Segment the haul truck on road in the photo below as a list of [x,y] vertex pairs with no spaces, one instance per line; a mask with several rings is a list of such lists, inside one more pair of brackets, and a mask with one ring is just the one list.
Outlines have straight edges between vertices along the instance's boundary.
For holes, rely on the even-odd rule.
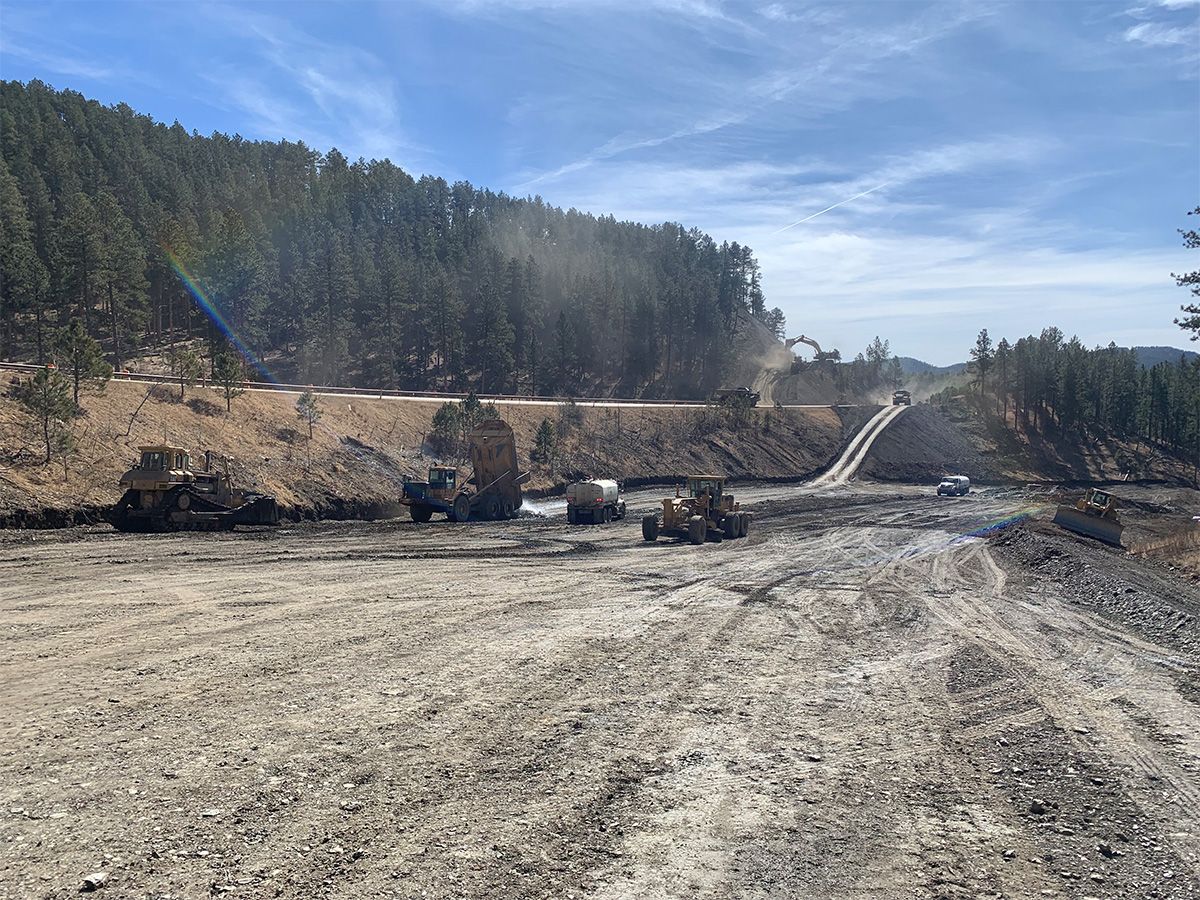
[[400,503],[409,506],[411,518],[418,522],[428,522],[435,512],[441,512],[454,521],[511,519],[515,517],[523,502],[520,485],[528,481],[529,473],[519,472],[513,431],[503,420],[495,419],[481,422],[468,435],[473,473],[466,483],[475,489],[457,486],[457,471],[451,466],[431,466],[426,483],[405,479]]

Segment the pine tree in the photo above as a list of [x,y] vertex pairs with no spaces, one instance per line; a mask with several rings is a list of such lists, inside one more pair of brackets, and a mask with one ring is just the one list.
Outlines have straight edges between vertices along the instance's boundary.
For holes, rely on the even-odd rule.
[[90,386],[101,391],[113,374],[113,367],[104,360],[100,344],[86,333],[82,323],[78,318],[74,318],[57,336],[55,342],[55,356],[58,366],[67,372],[73,386],[73,403],[78,407],[81,387]]
[[31,379],[23,384],[18,394],[18,401],[21,407],[35,419],[42,433],[46,454],[45,462],[50,464],[58,435],[68,429],[66,424],[75,414],[78,407],[72,402],[70,383],[56,368],[40,368]]

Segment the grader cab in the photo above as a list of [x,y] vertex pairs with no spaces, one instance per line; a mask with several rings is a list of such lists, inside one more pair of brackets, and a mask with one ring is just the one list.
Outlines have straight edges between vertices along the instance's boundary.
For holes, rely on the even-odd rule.
[[733,495],[725,492],[726,477],[714,475],[692,475],[687,478],[686,493],[678,487],[674,497],[664,498],[661,521],[657,514],[647,514],[642,521],[643,538],[647,541],[656,541],[660,534],[686,538],[691,544],[703,544],[707,539],[719,542],[725,538],[743,537],[747,534],[750,522],[750,513],[741,510]]

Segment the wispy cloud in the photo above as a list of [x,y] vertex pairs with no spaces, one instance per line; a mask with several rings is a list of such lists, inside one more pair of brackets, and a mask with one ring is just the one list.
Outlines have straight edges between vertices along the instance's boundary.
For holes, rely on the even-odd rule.
[[368,52],[348,44],[326,41],[305,32],[284,19],[221,5],[210,7],[210,21],[224,32],[230,41],[250,42],[253,54],[268,65],[268,77],[248,73],[246,64],[220,66],[205,76],[213,83],[220,85],[227,101],[245,111],[262,127],[276,130],[279,136],[293,138],[302,135],[315,144],[328,147],[347,140],[362,154],[380,158],[401,156],[411,148],[401,129],[394,76],[380,59]]
[[1183,45],[1195,47],[1200,32],[1195,26],[1189,27],[1170,27],[1154,23],[1144,22],[1130,28],[1124,33],[1124,40],[1131,42],[1137,42],[1153,46],[1162,46]]

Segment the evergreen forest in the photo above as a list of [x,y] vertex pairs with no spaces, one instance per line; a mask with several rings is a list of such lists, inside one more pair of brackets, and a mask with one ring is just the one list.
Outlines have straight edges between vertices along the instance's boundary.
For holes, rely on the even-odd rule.
[[750,249],[670,222],[650,226],[553,207],[539,197],[519,198],[427,175],[416,178],[386,160],[350,161],[333,148],[324,154],[301,143],[253,141],[158,123],[123,104],[109,107],[43,83],[6,81],[0,92],[0,358],[53,362],[74,322],[118,370],[135,357],[179,358],[176,347],[199,347],[210,371],[224,358],[237,358],[251,379],[383,388],[473,390],[483,393],[702,397],[719,385],[738,323],[748,311],[782,335],[783,314],[765,308],[758,265]]
[[[1181,353],[1177,361],[1162,361],[1148,368],[1139,364],[1137,351],[1114,345],[1087,349],[1076,336],[1067,340],[1060,329],[1051,327],[1011,343],[1005,338],[995,345],[984,328],[970,351],[976,396],[983,412],[1014,429],[1052,434],[1058,431],[1105,434],[1121,439],[1169,449],[1182,456],[1200,460],[1200,355],[1189,358]],[[956,391],[952,388],[931,398],[931,402],[947,402]]]

